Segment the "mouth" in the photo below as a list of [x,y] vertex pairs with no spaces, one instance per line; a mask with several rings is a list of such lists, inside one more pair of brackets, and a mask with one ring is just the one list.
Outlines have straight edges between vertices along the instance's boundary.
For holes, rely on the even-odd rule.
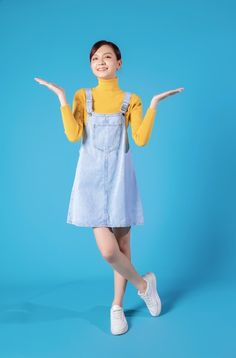
[[102,67],[104,68],[98,68],[97,71],[101,71],[99,72],[105,71],[109,68],[106,67]]

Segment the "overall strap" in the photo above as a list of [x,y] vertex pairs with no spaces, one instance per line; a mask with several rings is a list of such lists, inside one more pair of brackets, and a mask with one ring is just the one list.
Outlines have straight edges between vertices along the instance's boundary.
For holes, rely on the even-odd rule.
[[92,93],[91,88],[87,88],[85,89],[86,91],[86,107],[87,113],[91,114],[92,112]]
[[124,98],[123,101],[121,108],[121,111],[124,115],[128,107],[129,102],[131,95],[131,93],[129,92],[125,92]]
[[[87,113],[91,114],[92,112],[92,93],[91,88],[87,88],[85,89],[86,93],[86,107]],[[131,93],[129,92],[125,92],[124,98],[123,101],[121,108],[121,111],[124,115],[127,110],[129,102],[131,95]]]

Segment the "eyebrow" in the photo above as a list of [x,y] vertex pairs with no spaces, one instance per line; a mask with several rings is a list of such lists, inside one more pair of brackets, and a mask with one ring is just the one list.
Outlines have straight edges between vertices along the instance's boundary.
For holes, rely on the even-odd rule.
[[[107,54],[113,54],[111,52],[108,52],[104,53],[104,55]],[[98,55],[94,54],[93,57]]]

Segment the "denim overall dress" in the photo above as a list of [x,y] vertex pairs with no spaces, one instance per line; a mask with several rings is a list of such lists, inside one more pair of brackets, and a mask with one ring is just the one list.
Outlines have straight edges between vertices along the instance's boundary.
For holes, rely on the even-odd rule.
[[129,92],[125,92],[123,101],[120,112],[109,114],[93,113],[93,101],[91,88],[86,88],[86,102],[87,120],[84,129],[79,154],[74,181],[71,193],[67,218],[67,223],[83,227],[124,227],[134,225],[144,225],[143,209],[136,179],[135,170],[132,162],[131,149],[129,145],[128,136],[125,121],[125,113],[127,109],[131,95]]

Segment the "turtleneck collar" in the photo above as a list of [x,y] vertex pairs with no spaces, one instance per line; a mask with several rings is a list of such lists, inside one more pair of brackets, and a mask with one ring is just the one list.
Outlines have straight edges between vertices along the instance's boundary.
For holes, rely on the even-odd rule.
[[116,90],[120,90],[119,83],[118,84],[119,80],[117,76],[114,78],[110,79],[98,78],[98,84],[95,88],[99,90],[112,91]]

